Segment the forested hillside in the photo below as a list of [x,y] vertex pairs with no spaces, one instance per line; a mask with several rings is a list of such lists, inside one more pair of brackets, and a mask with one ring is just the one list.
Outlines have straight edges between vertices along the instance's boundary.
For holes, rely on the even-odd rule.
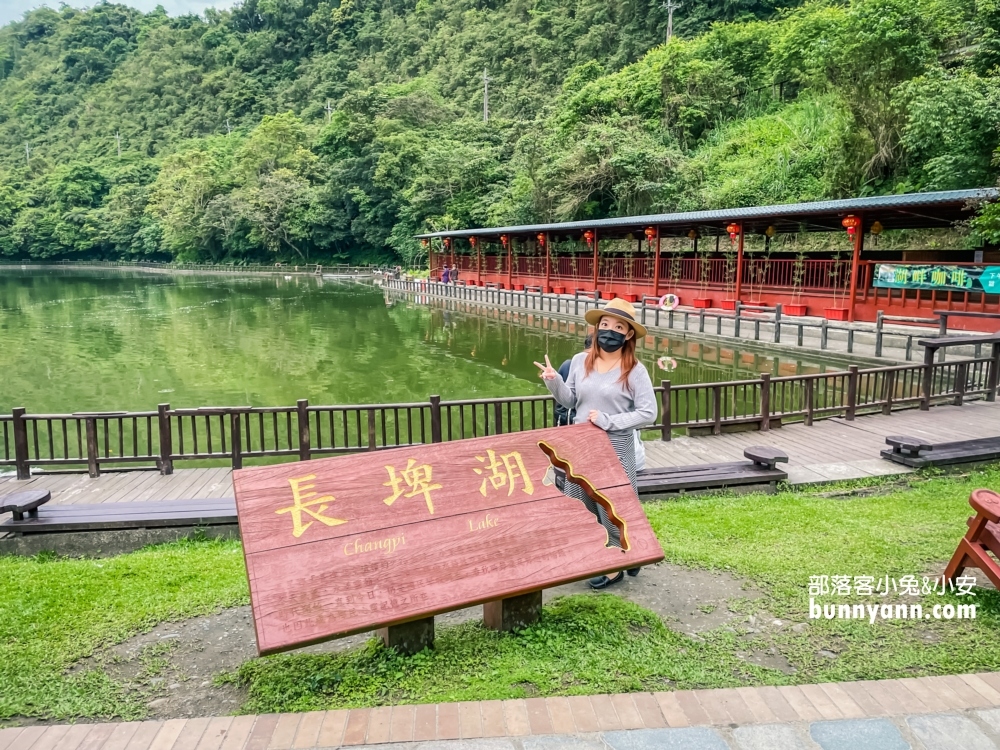
[[[86,11],[41,9],[0,30],[0,254],[13,257],[175,257],[190,260],[415,260],[422,250],[411,236],[420,230],[806,200],[861,194],[994,185],[1000,113],[1000,0],[859,0],[780,7],[781,0],[687,0],[674,17],[675,38],[663,45],[667,12],[654,0],[248,0],[231,10],[174,18],[106,3]],[[483,123],[483,69],[489,71],[490,120]],[[994,223],[986,216],[980,227],[989,235]]]

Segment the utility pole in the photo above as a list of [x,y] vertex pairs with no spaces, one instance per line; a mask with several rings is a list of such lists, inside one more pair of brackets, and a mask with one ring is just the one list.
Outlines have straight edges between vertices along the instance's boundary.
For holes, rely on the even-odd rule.
[[29,145],[30,144],[25,143],[26,162],[30,165],[30,157],[31,149]]
[[232,129],[230,123],[229,118],[227,118],[226,121],[227,135],[230,134]]
[[331,103],[328,99],[324,108],[326,112],[326,118],[328,124],[332,117],[332,107]]
[[484,122],[488,122],[489,114],[489,100],[488,83],[492,80],[488,75],[488,70],[484,68],[483,74],[484,90],[484,95],[483,116]]
[[667,0],[660,6],[668,11],[668,21],[666,33],[666,42],[669,42],[672,36],[672,22],[674,10],[681,7],[681,3],[677,3],[672,0]]
[[120,132],[116,130],[115,136],[117,147],[117,154],[120,159],[121,156],[121,143]]

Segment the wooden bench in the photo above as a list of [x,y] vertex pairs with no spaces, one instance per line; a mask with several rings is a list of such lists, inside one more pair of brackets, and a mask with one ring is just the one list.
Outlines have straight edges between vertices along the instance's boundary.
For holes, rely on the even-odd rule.
[[928,443],[922,439],[906,436],[888,436],[885,441],[892,448],[881,450],[881,456],[886,459],[913,468],[919,468],[991,461],[1000,459],[1000,436],[934,444]]
[[14,521],[23,522],[28,515],[29,521],[38,517],[38,508],[51,499],[51,492],[44,490],[32,490],[21,492],[11,493],[0,498],[0,513],[10,512]]
[[0,498],[0,512],[10,512],[13,516],[0,523],[0,533],[7,532],[21,536],[86,531],[98,531],[182,527],[202,527],[237,523],[236,505],[233,498],[219,499],[79,504],[67,505],[44,505],[51,499],[48,491],[17,492]]
[[783,451],[767,446],[745,448],[744,455],[749,461],[742,461],[688,466],[647,469],[637,472],[637,484],[640,497],[649,497],[691,490],[714,489],[738,486],[766,484],[774,488],[777,482],[787,480],[787,473],[776,467],[777,463],[787,463],[789,457]]
[[983,571],[996,588],[1000,589],[1000,567],[989,553],[1000,557],[1000,516],[1000,495],[988,489],[977,489],[971,493],[969,502],[977,515],[968,520],[968,531],[960,542],[945,571],[944,577],[946,581],[953,583],[964,571],[966,567],[974,567]]

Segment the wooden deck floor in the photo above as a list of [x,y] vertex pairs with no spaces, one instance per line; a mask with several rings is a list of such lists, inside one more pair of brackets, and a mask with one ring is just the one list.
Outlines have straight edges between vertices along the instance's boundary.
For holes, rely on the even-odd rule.
[[[796,424],[765,432],[734,433],[716,436],[676,438],[670,442],[646,441],[646,462],[648,467],[677,466],[742,459],[744,448],[754,445],[771,445],[782,449],[789,454],[788,474],[793,483],[806,483],[900,473],[905,469],[878,457],[888,434],[901,434],[927,438],[931,443],[1000,435],[1000,403],[971,402],[960,407],[939,405],[926,412],[915,410],[897,412],[889,416],[876,415],[860,417],[851,423],[839,418],[817,421],[811,426]],[[231,470],[224,468],[208,469],[178,469],[170,477],[147,471],[108,473],[96,479],[83,475],[38,475],[24,482],[8,477],[0,478],[0,494],[32,488],[43,488],[52,491],[54,503],[99,503],[132,501],[197,499],[233,497]]]
[[896,412],[888,416],[874,415],[859,417],[850,423],[840,417],[817,421],[811,426],[795,424],[766,432],[746,432],[704,437],[682,437],[669,442],[651,441],[645,442],[647,466],[681,466],[716,461],[742,460],[744,448],[754,445],[768,445],[782,449],[789,455],[788,474],[794,484],[902,473],[904,468],[880,458],[879,452],[886,447],[885,437],[889,435],[910,435],[938,442],[1000,436],[1000,402],[989,403],[978,401],[958,406],[936,406],[925,412],[915,409]]
[[123,502],[135,501],[200,499],[232,497],[233,493],[230,468],[212,468],[208,469],[180,469],[170,476],[162,476],[156,471],[110,472],[92,480],[87,474],[42,474],[33,476],[30,480],[19,481],[12,478],[0,478],[0,494],[28,489],[46,489],[52,492],[52,502],[59,504]]

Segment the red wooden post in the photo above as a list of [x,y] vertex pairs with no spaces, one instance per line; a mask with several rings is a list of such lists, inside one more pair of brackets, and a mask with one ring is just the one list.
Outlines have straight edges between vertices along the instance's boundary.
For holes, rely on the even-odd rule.
[[476,241],[477,263],[477,286],[482,286],[482,281],[481,268],[482,260],[481,245],[480,241]]
[[660,236],[660,227],[656,226],[654,259],[653,282],[653,296],[657,296],[659,294],[660,270],[661,249]]
[[860,222],[854,236],[854,243],[851,272],[850,287],[850,301],[848,309],[848,322],[854,322],[855,318],[855,310],[857,287],[857,280],[860,256],[863,248],[864,228],[864,214],[859,215]]
[[547,233],[544,234],[545,252],[545,293],[549,293],[551,289],[550,281],[551,277],[551,264],[550,241],[550,235]]
[[599,287],[599,255],[598,244],[599,242],[597,230],[593,230],[593,276],[594,290],[597,291]]
[[508,280],[507,285],[508,289],[513,289],[513,284],[512,277],[513,279],[512,258],[512,245],[514,240],[512,236],[507,243],[507,254],[508,276]]
[[744,233],[742,223],[738,224],[739,230],[737,256],[736,276],[735,285],[735,299],[737,302],[741,301],[742,282],[743,274],[744,250]]

